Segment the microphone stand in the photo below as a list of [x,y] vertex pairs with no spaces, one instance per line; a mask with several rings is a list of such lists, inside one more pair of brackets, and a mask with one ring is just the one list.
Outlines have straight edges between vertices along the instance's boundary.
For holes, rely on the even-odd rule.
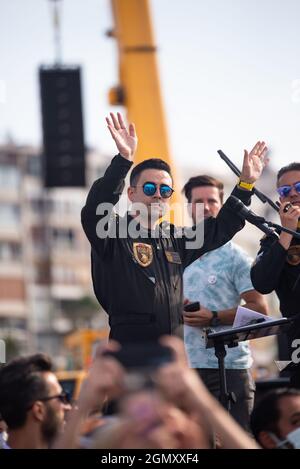
[[[253,189],[253,193],[264,203],[268,203],[276,212],[279,212],[279,207],[268,197],[260,191],[254,187]],[[222,150],[218,150],[218,154],[234,173],[240,178],[241,172],[230,159],[226,156]]]
[[253,215],[250,220],[245,216],[242,214],[238,214],[241,218],[257,227],[258,228],[266,234],[273,234],[273,230],[270,229],[270,227],[287,233],[298,239],[300,239],[300,233],[290,229],[284,227],[278,224],[266,220],[262,217],[257,215]]
[[265,233],[268,234],[273,234],[273,232],[270,228],[274,228],[281,232],[285,232],[289,234],[298,239],[300,239],[300,232],[295,231],[270,221],[264,219],[264,217],[256,215],[256,214],[248,210],[240,200],[232,195],[228,198],[231,199],[235,202],[234,206],[230,206],[230,209],[235,213],[242,219],[252,224],[257,227]]
[[265,223],[268,227],[272,227],[277,229],[280,231],[282,231],[292,235],[294,237],[298,239],[300,239],[300,233],[290,229],[284,227],[278,224],[268,221],[265,220]]

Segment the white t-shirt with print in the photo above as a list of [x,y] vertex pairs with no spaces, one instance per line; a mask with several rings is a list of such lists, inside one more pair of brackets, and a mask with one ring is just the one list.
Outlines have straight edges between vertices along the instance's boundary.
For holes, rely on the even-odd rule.
[[[237,307],[240,303],[240,294],[254,289],[250,278],[251,258],[238,246],[230,241],[223,246],[207,253],[202,256],[185,269],[183,277],[184,281],[184,297],[191,302],[199,301],[202,306],[210,310],[218,311]],[[214,352],[214,348],[205,349],[205,336],[203,328],[184,325],[184,340],[189,362],[191,368],[218,368],[218,362]],[[247,369],[251,367],[252,359],[248,341],[239,343],[238,347],[230,348],[226,347],[225,368],[230,369]],[[233,326],[222,325],[213,328],[216,332],[230,328]]]

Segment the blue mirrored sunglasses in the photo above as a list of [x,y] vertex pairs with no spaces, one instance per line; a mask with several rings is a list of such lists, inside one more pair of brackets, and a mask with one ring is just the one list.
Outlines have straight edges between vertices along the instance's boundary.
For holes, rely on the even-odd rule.
[[[156,193],[157,189],[157,184],[152,182],[145,182],[142,187],[143,189],[144,194],[148,196],[152,196]],[[161,184],[160,186],[159,184],[159,191],[162,198],[170,198],[174,191],[169,185],[165,184]]]
[[296,192],[300,194],[300,181],[290,185],[284,185],[277,188],[277,191],[281,198],[282,197],[288,197],[293,187],[296,191]]

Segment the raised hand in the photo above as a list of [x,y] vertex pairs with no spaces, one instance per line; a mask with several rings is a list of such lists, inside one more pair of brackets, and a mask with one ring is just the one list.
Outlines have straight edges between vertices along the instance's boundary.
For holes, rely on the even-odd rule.
[[198,400],[208,401],[210,395],[209,392],[197,374],[193,369],[189,368],[183,341],[176,336],[164,336],[160,339],[160,343],[172,349],[174,361],[171,362],[159,368],[155,376],[155,380],[161,390],[168,400],[175,402],[187,410],[194,411],[194,405],[198,405]]
[[106,120],[108,128],[120,154],[125,158],[129,160],[132,160],[136,151],[138,139],[136,134],[135,127],[133,123],[130,124],[128,130],[127,129],[122,116],[120,113],[117,113],[117,117],[112,113],[110,113],[110,118],[106,116]]
[[264,142],[258,141],[250,152],[249,154],[247,150],[244,150],[244,155],[243,166],[240,178],[243,181],[249,183],[253,183],[257,181],[261,175],[264,168],[269,161],[265,157],[268,150]]
[[104,399],[108,396],[112,398],[119,396],[123,391],[124,381],[126,373],[121,364],[116,359],[109,355],[105,355],[105,352],[114,352],[118,351],[120,347],[118,343],[114,341],[110,341],[105,345],[99,345],[96,351],[96,355],[91,366],[87,377],[81,388],[80,394],[78,400],[78,407],[82,410],[89,411],[94,408],[103,404]]

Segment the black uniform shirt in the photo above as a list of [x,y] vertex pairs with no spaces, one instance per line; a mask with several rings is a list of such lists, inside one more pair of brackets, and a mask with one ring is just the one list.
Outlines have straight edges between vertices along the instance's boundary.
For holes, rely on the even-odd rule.
[[[173,225],[165,224],[160,225],[158,238],[152,238],[145,229],[135,238],[131,236],[124,237],[120,236],[121,228],[133,221],[131,217],[124,218],[111,213],[110,221],[106,226],[117,226],[117,237],[109,235],[103,238],[98,238],[96,230],[97,224],[106,218],[96,213],[98,205],[105,202],[115,205],[118,201],[124,187],[124,179],[133,164],[118,154],[113,160],[103,176],[93,184],[82,212],[82,225],[92,247],[92,274],[94,290],[98,300],[108,314],[111,331],[110,336],[121,343],[156,339],[163,334],[173,334],[182,322],[182,298],[183,294],[182,277],[184,268],[205,253],[221,246],[230,240],[236,232],[243,228],[244,222],[231,210],[229,201],[224,204],[217,217],[204,220],[204,241],[202,247],[187,249],[187,236],[176,237],[176,229]],[[248,205],[252,193],[235,187],[233,194]],[[163,236],[168,229],[169,237]]]
[[[300,264],[296,265],[292,265],[287,261],[288,251],[280,244],[278,235],[274,231],[274,234],[266,236],[261,240],[261,247],[254,264],[251,269],[251,278],[254,288],[261,293],[266,294],[275,291],[280,301],[280,310],[283,316],[288,317],[294,317],[296,321],[288,335],[290,342],[295,338],[300,338]],[[299,240],[293,238],[291,246],[299,245]]]

